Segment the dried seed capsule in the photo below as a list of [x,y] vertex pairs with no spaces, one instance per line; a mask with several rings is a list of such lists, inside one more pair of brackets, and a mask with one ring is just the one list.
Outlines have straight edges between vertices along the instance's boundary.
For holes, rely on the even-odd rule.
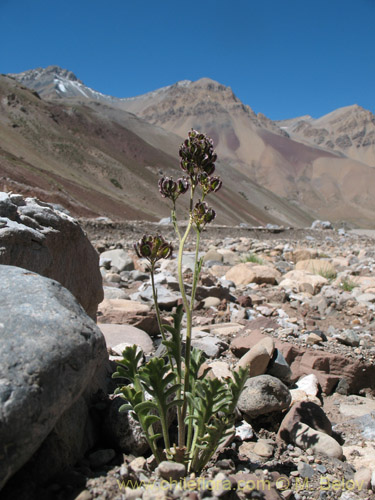
[[156,262],[161,259],[165,259],[169,258],[172,254],[173,250],[172,244],[166,242],[164,238],[160,235],[153,236],[151,235],[144,235],[138,243],[134,244],[135,251],[139,258],[146,258],[152,265]]

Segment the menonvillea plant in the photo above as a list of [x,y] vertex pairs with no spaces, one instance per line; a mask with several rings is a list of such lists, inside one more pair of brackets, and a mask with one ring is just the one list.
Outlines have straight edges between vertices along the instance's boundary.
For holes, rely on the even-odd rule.
[[[216,213],[205,201],[207,195],[218,192],[223,182],[214,176],[216,156],[211,139],[192,129],[180,149],[180,166],[186,175],[176,180],[166,176],[159,180],[159,190],[162,196],[172,201],[171,216],[179,244],[177,267],[179,285],[183,304],[176,309],[173,326],[162,324],[154,278],[156,261],[172,257],[172,245],[159,235],[154,236],[146,235],[135,245],[137,255],[148,260],[150,266],[151,280],[158,324],[167,354],[166,359],[154,357],[145,364],[141,363],[143,353],[135,346],[126,348],[114,377],[127,379],[129,385],[121,387],[116,391],[128,402],[119,409],[133,411],[145,434],[153,454],[158,462],[166,458],[185,463],[189,471],[200,472],[224,440],[233,432],[235,408],[247,377],[248,370],[241,368],[225,381],[205,378],[207,372],[201,369],[205,358],[202,352],[191,347],[192,317],[197,286],[202,263],[198,256],[201,231],[215,219]],[[182,260],[185,243],[192,229],[196,232],[195,262],[191,295],[187,296],[182,271]],[[188,192],[190,197],[187,226],[184,233],[180,232],[176,210],[178,197]],[[168,415],[172,410],[177,416],[178,436],[177,443],[171,443],[168,426]],[[186,329],[185,348],[183,357],[181,326],[184,313],[186,314]]]

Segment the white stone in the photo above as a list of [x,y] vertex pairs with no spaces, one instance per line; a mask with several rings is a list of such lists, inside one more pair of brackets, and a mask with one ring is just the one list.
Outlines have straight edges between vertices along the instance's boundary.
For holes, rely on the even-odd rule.
[[310,374],[305,376],[298,380],[296,384],[297,388],[303,390],[307,395],[312,396],[317,396],[317,395],[319,391],[319,383],[317,378],[315,374]]

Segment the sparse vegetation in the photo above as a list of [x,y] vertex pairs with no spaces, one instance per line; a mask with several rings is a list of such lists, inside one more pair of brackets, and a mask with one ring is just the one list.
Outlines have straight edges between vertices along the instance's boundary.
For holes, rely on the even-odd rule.
[[341,280],[340,287],[341,287],[343,291],[351,292],[356,286],[359,286],[349,277],[345,277],[345,278]]
[[250,262],[255,263],[260,265],[264,264],[264,261],[259,256],[254,253],[250,253],[241,259],[241,262],[245,262],[243,263]]
[[333,270],[327,269],[326,270],[322,269],[317,273],[315,273],[325,278],[329,281],[333,281],[337,276],[337,272]]
[[111,178],[110,180],[113,185],[117,188],[119,189],[123,189],[122,186],[118,180],[114,178]]

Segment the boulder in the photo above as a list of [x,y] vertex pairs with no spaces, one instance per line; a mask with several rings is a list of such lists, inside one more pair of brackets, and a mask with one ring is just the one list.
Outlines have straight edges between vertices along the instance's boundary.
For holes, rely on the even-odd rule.
[[279,429],[278,438],[283,440],[288,443],[292,443],[304,449],[310,449],[315,453],[322,454],[331,457],[341,459],[343,455],[343,450],[339,443],[331,436],[332,432],[332,428],[331,423],[322,408],[312,402],[301,402],[293,405],[283,420]]
[[328,284],[328,280],[325,278],[319,275],[312,274],[304,270],[294,270],[290,271],[284,275],[282,280],[279,284],[280,287],[286,289],[290,289],[296,292],[304,292],[309,293],[312,295],[318,294],[322,287],[322,286]]
[[150,354],[154,349],[152,340],[147,333],[142,330],[131,325],[111,324],[102,323],[98,325],[102,332],[106,341],[107,346],[111,348],[118,354],[121,355],[123,350],[128,346],[136,345],[140,347],[145,354]]
[[240,367],[245,368],[247,365],[249,372],[249,377],[255,377],[253,376],[263,375],[266,371],[269,363],[272,358],[273,354],[275,348],[273,339],[270,337],[266,337],[261,340],[246,353],[241,357],[236,366],[236,370]]
[[287,387],[279,380],[269,375],[260,375],[247,380],[238,402],[238,408],[243,414],[251,418],[277,411],[281,411],[289,407],[291,400],[291,396]]
[[203,258],[204,262],[214,261],[219,262],[223,262],[223,255],[220,253],[214,248],[210,248],[205,254]]
[[149,446],[141,426],[134,417],[132,412],[126,411],[119,412],[120,407],[126,403],[122,397],[115,397],[114,399],[110,400],[108,408],[106,409],[105,416],[103,423],[102,432],[109,444],[119,449],[125,453],[131,453],[137,455],[141,455],[147,452]]
[[[317,257],[318,253],[316,249],[308,248],[298,248],[291,252],[288,256],[295,264],[296,263],[303,260],[313,259]],[[287,256],[286,254],[285,257],[287,257]]]
[[0,264],[10,265],[24,268],[55,280],[59,282],[73,294],[91,317],[95,319],[98,305],[103,298],[102,278],[99,269],[99,256],[82,230],[78,222],[65,213],[55,210],[52,206],[32,198],[15,197],[4,193],[0,193],[0,257]]
[[227,362],[223,361],[215,361],[209,365],[208,366],[211,370],[207,373],[206,377],[211,378],[217,378],[223,380],[227,378],[231,378],[232,376],[232,372]]
[[350,279],[356,285],[360,288],[363,292],[368,293],[368,291],[371,291],[371,289],[375,289],[375,277],[373,276],[351,276]]
[[127,299],[127,295],[124,291],[123,289],[112,287],[114,286],[105,286],[103,287],[104,291],[104,298],[107,299]]
[[337,272],[335,268],[328,260],[322,259],[308,259],[306,260],[299,260],[296,264],[296,270],[304,270],[310,272],[315,275],[321,275],[324,277],[329,276],[336,277]]
[[0,304],[0,458],[0,487],[38,451],[39,460],[33,460],[33,467],[43,474],[44,480],[62,468],[75,463],[92,443],[87,437],[85,429],[89,428],[89,407],[92,394],[98,390],[105,390],[105,379],[108,357],[103,335],[93,320],[88,316],[69,291],[57,282],[17,267],[0,265],[0,280],[2,284],[2,298]]
[[211,335],[206,332],[202,331],[192,331],[192,340],[191,345],[196,348],[202,350],[207,357],[212,358],[217,358],[228,346],[227,344],[217,337]]
[[311,374],[305,376],[298,380],[296,384],[297,389],[303,390],[307,395],[313,396],[313,397],[318,395],[319,391],[319,384],[318,379],[315,374]]
[[121,249],[113,249],[115,250],[110,250],[103,252],[100,256],[100,265],[105,266],[109,262],[111,266],[117,268],[118,272],[125,271],[130,271],[134,270],[134,264],[133,259],[125,250]]
[[99,305],[98,314],[98,323],[125,324],[130,324],[145,331],[152,336],[160,334],[156,314],[153,310],[152,312],[150,305],[141,303],[137,301],[125,299],[106,299]]
[[208,309],[213,307],[215,308],[219,306],[221,302],[221,301],[219,298],[215,297],[207,297],[202,301],[203,303],[203,307],[204,309]]
[[343,450],[340,444],[332,437],[320,431],[315,430],[306,424],[300,423],[294,430],[291,442],[303,449],[310,449],[313,453],[327,456],[333,458],[341,459],[343,456]]
[[292,375],[291,369],[289,365],[285,359],[282,353],[279,349],[275,348],[272,359],[271,358],[270,362],[267,367],[267,371],[266,373],[280,379],[283,383],[289,383]]
[[291,442],[291,437],[295,431],[295,429],[301,422],[316,430],[331,435],[332,433],[332,427],[330,421],[321,407],[314,403],[309,401],[304,402],[300,402],[293,405],[284,418],[280,426],[278,436],[287,442]]
[[234,282],[236,286],[245,285],[252,283],[263,284],[261,283],[273,284],[277,284],[278,279],[281,277],[281,273],[271,266],[261,265],[257,265],[250,262],[241,263],[234,266],[227,272],[225,276],[227,280]]
[[224,264],[233,265],[234,265],[239,262],[239,258],[238,253],[232,250],[224,248],[221,248],[221,249],[217,251],[222,255]]
[[162,461],[158,466],[156,470],[160,477],[168,481],[179,481],[186,476],[186,468],[184,464],[174,462],[170,461]]
[[311,226],[311,229],[318,230],[322,230],[333,229],[332,223],[329,221],[314,220]]
[[[160,309],[169,311],[176,306],[179,300],[181,300],[181,294],[172,292],[167,288],[159,284],[156,284],[156,289],[158,304]],[[152,286],[144,282],[136,293],[131,295],[132,300],[138,300],[138,297],[145,301],[149,302],[150,304],[154,303]]]

